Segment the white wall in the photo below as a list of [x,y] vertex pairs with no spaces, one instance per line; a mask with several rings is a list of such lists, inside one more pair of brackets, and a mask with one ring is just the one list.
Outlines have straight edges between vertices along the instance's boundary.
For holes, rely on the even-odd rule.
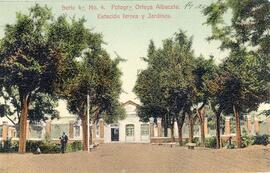
[[[140,121],[140,120],[138,116],[137,117],[136,105],[135,105],[131,103],[129,105],[129,103],[124,106],[124,107],[126,110],[127,115],[125,119],[118,122],[119,132],[119,142],[137,142],[135,143],[142,142],[150,142],[150,138],[144,138],[142,141],[141,134],[141,124],[145,124],[141,122]],[[111,126],[109,125],[105,125],[104,142],[106,143],[111,142]],[[127,139],[126,134],[126,125],[128,124],[133,124],[134,126],[134,138],[131,138]],[[150,129],[149,132],[150,134]]]

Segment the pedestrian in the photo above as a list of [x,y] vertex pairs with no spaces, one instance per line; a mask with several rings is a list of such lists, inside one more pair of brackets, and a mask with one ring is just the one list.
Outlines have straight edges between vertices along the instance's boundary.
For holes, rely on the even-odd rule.
[[62,135],[59,139],[60,139],[61,147],[61,152],[64,153],[65,153],[66,147],[68,141],[68,137],[65,133],[64,131]]

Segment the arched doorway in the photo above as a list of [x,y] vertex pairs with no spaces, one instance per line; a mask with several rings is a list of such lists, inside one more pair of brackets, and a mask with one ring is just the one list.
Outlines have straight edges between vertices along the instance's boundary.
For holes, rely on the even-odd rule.
[[111,141],[119,141],[119,125],[117,124],[112,124],[111,127]]

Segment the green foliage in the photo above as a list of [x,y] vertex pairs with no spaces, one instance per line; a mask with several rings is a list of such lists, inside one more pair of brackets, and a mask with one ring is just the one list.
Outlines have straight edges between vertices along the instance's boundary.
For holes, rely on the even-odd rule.
[[[212,27],[213,35],[208,39],[214,39],[222,41],[221,48],[228,49],[239,49],[241,44],[245,44],[249,46],[259,46],[259,51],[265,52],[269,52],[269,47],[265,47],[266,41],[269,46],[269,33],[264,32],[269,29],[269,25],[270,3],[268,0],[258,0],[260,1],[246,0],[247,1],[237,0],[234,1],[230,0],[221,0],[213,3],[204,9],[203,13],[207,16],[206,24]],[[228,20],[227,22],[226,17],[230,11],[230,17],[231,23],[228,24]]]
[[[45,154],[50,153],[59,153],[61,152],[60,147],[60,145],[59,144],[49,143],[42,143],[39,145],[40,151],[41,149],[41,153]],[[31,151],[33,152],[36,151],[32,149]]]
[[[228,0],[223,0],[213,3],[204,10],[204,15],[208,16],[206,24],[212,26],[212,35],[210,39],[222,41],[221,48],[229,50],[229,57],[227,57],[221,66],[221,73],[219,79],[224,82],[218,84],[221,86],[217,100],[226,106],[224,111],[232,113],[232,105],[235,105],[239,112],[249,112],[257,109],[259,104],[266,101],[269,101],[269,94],[267,84],[270,80],[270,71],[269,46],[265,47],[265,40],[269,40],[269,32],[265,32],[270,28],[269,22],[270,6],[270,2],[266,0],[254,1],[250,0],[244,1],[238,0],[234,1]],[[231,22],[225,22],[225,17],[230,9]]]
[[269,135],[265,135],[267,134],[263,135],[256,135],[254,138],[254,140],[253,144],[256,145],[265,145],[265,146],[269,144],[270,143],[269,139]]
[[206,147],[211,148],[216,148],[216,138],[214,137],[209,137],[211,138],[206,138],[205,145]]
[[0,145],[0,152],[7,152],[9,153],[18,152],[18,142],[16,141],[12,141],[12,138],[10,138],[3,142],[3,145]]
[[80,119],[86,116],[86,106],[87,93],[90,97],[90,112],[92,116],[91,119],[96,122],[102,115],[105,121],[117,121],[119,117],[123,117],[125,113],[118,100],[119,96],[121,92],[121,82],[120,78],[122,74],[118,67],[119,62],[120,62],[119,58],[112,60],[108,54],[105,50],[102,49],[98,51],[96,50],[89,50],[84,53],[80,62],[77,62],[76,68],[77,73],[70,84],[67,88],[66,92],[66,96],[68,105],[68,110],[73,113],[79,115]]
[[201,142],[200,144],[200,138],[198,137],[194,137],[192,141],[192,143],[196,143],[196,146],[200,146]]
[[207,88],[206,81],[210,79],[213,73],[216,69],[213,58],[207,60],[202,57],[195,58],[192,48],[192,37],[188,37],[184,31],[180,30],[175,33],[173,38],[163,40],[162,48],[156,48],[153,41],[151,39],[148,49],[147,57],[142,58],[148,63],[147,69],[141,71],[138,76],[134,89],[134,91],[139,98],[142,104],[139,108],[138,113],[139,116],[142,121],[149,121],[150,116],[155,119],[159,117],[163,119],[165,130],[173,121],[178,121],[179,125],[183,124],[186,116],[194,118],[197,109],[199,109],[199,105],[201,105],[201,110],[207,103],[207,101],[211,94]]
[[37,151],[37,148],[42,146],[43,144],[43,142],[41,141],[29,141],[29,139],[26,143],[26,152],[33,152],[33,153]]
[[[94,111],[99,106],[98,116],[103,112],[110,114],[119,113],[114,109],[119,108],[118,97],[121,91],[121,84],[120,79],[121,73],[117,66],[121,58],[112,61],[106,51],[102,49],[101,45],[103,42],[101,34],[91,32],[91,30],[85,27],[86,20],[73,18],[69,20],[65,14],[54,19],[50,9],[46,6],[42,7],[37,4],[30,8],[28,14],[17,13],[15,24],[6,25],[4,37],[0,41],[0,89],[5,90],[12,99],[14,107],[17,109],[18,119],[20,119],[20,112],[23,116],[24,121],[27,117],[32,121],[37,121],[46,120],[47,116],[58,117],[58,112],[54,109],[57,99],[62,98],[69,98],[70,90],[81,100],[84,100],[88,91],[94,99],[91,103]],[[79,106],[70,109],[78,114],[78,110],[85,112],[85,107],[81,106],[82,102],[77,102],[78,100],[74,102]],[[9,108],[0,105],[0,109],[5,115],[9,113]],[[84,63],[81,65],[76,62],[76,58],[82,56]],[[12,89],[17,91],[17,98],[13,99],[13,94]],[[82,94],[75,93],[74,88],[81,89]],[[25,108],[27,111],[20,111]],[[96,90],[93,93],[91,89]]]
[[81,151],[82,149],[82,142],[80,141],[75,141],[71,144],[72,148],[72,151]]
[[117,103],[113,103],[107,112],[103,112],[101,116],[105,119],[104,120],[107,124],[114,123],[119,122],[117,121],[122,120],[126,118],[126,112],[125,108],[121,105],[119,104],[121,103],[115,102]]
[[44,142],[45,143],[50,143],[51,137],[51,135],[47,133],[45,133]]
[[29,118],[30,122],[38,122],[43,121],[43,122],[49,119],[59,118],[59,112],[55,109],[58,105],[58,101],[57,97],[54,97],[44,93],[38,93],[34,96],[33,96],[31,104],[28,115],[28,120]]
[[182,120],[186,113],[190,113],[191,107],[196,95],[196,87],[194,84],[195,77],[193,73],[195,61],[194,60],[193,50],[191,49],[192,41],[192,37],[189,38],[184,31],[181,30],[175,34],[173,38],[163,40],[163,44],[161,48],[157,49],[155,47],[153,41],[151,41],[148,49],[148,57],[143,59],[148,63],[148,68],[140,72],[134,88],[135,93],[140,99],[142,105],[139,109],[139,115],[142,121],[148,121],[150,117],[158,118],[159,117],[166,121],[164,121],[165,128],[177,119],[181,119]]
[[189,139],[187,138],[185,138],[183,142],[183,146],[185,146],[188,142],[189,144]]
[[255,137],[246,135],[242,135],[244,136],[241,136],[242,140],[242,147],[247,147],[254,144],[255,140]]
[[230,149],[234,149],[235,147],[236,146],[232,143],[225,146],[227,147],[225,148]]
[[48,7],[43,8],[37,5],[31,9],[28,15],[18,13],[16,23],[12,25],[7,25],[5,29],[5,36],[1,40],[0,50],[1,84],[5,86],[5,88],[18,87],[20,98],[31,93],[33,94],[37,92],[45,92],[50,93],[53,89],[54,84],[53,83],[58,73],[57,65],[60,59],[60,55],[56,53],[56,49],[49,45],[46,38],[48,34],[46,27],[51,17]]
[[72,152],[73,150],[72,145],[71,144],[67,144],[66,147],[66,152]]
[[[31,101],[30,109],[28,115],[28,119],[32,122],[40,122],[41,120],[45,121],[50,118],[51,119],[58,118],[59,116],[59,112],[55,109],[57,106],[57,98],[45,93],[38,93],[32,96],[32,103]],[[21,109],[21,104],[19,96],[18,89],[15,87],[7,89],[3,88],[0,92],[0,97],[4,99],[0,101],[0,116],[4,116],[8,117],[13,115],[17,115],[16,119],[20,119]],[[17,125],[13,120],[14,125]]]
[[[38,147],[40,148],[41,152],[42,153],[46,154],[47,153],[59,153],[61,152],[61,148],[60,144],[58,144],[46,141],[27,141],[26,144],[26,152],[36,153]],[[5,141],[3,146],[0,146],[0,152],[18,152],[18,141],[12,141],[11,139],[6,141]],[[81,151],[82,149],[82,142],[80,141],[75,141],[66,145],[66,152],[72,152]]]
[[[265,102],[269,102],[269,87],[268,85],[270,81],[270,61],[269,57],[270,49],[269,44],[270,36],[269,32],[270,26],[269,24],[270,20],[269,16],[270,12],[270,2],[267,0],[260,0],[256,1],[252,0],[233,0],[222,0],[214,2],[204,9],[203,13],[207,18],[206,24],[212,27],[212,33],[208,40],[217,40],[221,42],[220,50],[227,50],[229,54],[220,65],[220,69],[209,86],[213,94],[213,108],[218,105],[220,113],[221,111],[227,114],[234,113],[237,121],[237,136],[241,136],[240,125],[239,114],[256,110],[261,103]],[[238,147],[241,147],[241,141],[238,141]]]

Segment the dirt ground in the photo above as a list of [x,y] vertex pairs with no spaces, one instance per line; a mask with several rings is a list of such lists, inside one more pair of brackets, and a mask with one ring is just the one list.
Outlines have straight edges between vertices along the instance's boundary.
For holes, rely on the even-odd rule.
[[182,173],[208,173],[229,172],[233,173],[244,172],[270,172],[270,147],[254,147],[243,149],[228,150],[224,149],[219,150],[211,149],[197,148],[194,150],[189,150],[184,147],[178,147],[162,146],[147,144],[102,144],[91,153],[81,152],[61,154],[43,154],[39,155],[27,154],[0,154],[0,173],[51,173],[94,173],[98,172],[103,173],[169,173],[177,172]]

